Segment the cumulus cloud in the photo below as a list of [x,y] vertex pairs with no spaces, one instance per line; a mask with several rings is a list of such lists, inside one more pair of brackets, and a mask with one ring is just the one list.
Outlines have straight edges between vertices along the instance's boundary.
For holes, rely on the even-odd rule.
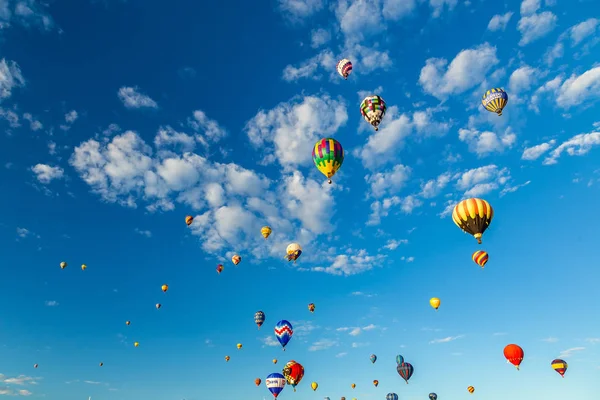
[[552,12],[546,11],[541,13],[536,13],[526,16],[522,16],[518,23],[518,29],[521,34],[521,39],[519,42],[519,46],[524,46],[533,42],[545,36],[554,30],[557,24],[558,18]]
[[472,88],[485,79],[488,74],[499,62],[496,53],[496,48],[487,43],[484,43],[474,48],[462,50],[456,56],[448,65],[448,60],[441,58],[431,58],[426,60],[426,64],[421,70],[419,78],[419,83],[425,92],[441,100],[445,100],[452,95],[463,93],[467,90]]
[[17,63],[13,61],[8,61],[3,58],[0,62],[0,100],[5,99],[11,96],[13,88],[21,87],[25,85],[25,80]]
[[494,15],[488,24],[488,30],[492,31],[493,32],[501,30],[504,31],[506,28],[513,14],[512,12],[506,12],[508,13]]
[[279,9],[283,16],[289,21],[295,23],[299,23],[310,17],[324,8],[325,4],[325,0],[278,0]]
[[571,77],[564,81],[558,90],[556,102],[559,107],[567,109],[574,106],[580,105],[585,102],[592,102],[598,100],[600,97],[600,66],[598,66],[586,71],[580,75],[573,74]]
[[47,184],[54,180],[63,178],[64,174],[64,170],[60,167],[56,166],[52,166],[45,164],[36,164],[35,166],[31,167],[31,171],[35,174],[38,181],[43,184]]
[[329,42],[331,39],[331,35],[330,31],[327,30],[322,28],[314,29],[311,33],[311,47],[314,48],[318,48]]
[[483,157],[492,153],[498,152],[502,152],[506,149],[512,147],[516,140],[516,136],[509,127],[500,135],[490,131],[481,132],[474,129],[459,129],[459,140],[463,142],[467,143],[470,151],[477,154],[479,157]]
[[312,268],[313,271],[322,272],[334,275],[346,276],[355,275],[372,269],[380,265],[387,256],[379,254],[370,255],[366,250],[362,249],[348,254],[342,254],[335,257],[331,265],[325,267],[321,266]]
[[387,194],[395,194],[405,185],[409,178],[412,170],[410,167],[400,164],[393,166],[390,170],[375,173],[365,176],[365,181],[371,186],[370,195],[376,198],[381,197]]
[[141,108],[158,108],[157,103],[151,98],[145,94],[141,93],[137,87],[121,87],[118,92],[118,97],[123,103],[126,108],[136,109]]

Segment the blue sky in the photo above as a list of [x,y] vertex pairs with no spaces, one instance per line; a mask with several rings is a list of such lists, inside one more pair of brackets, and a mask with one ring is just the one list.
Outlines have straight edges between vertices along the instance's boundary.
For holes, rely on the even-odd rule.
[[[404,400],[425,400],[432,390],[442,399],[591,398],[599,389],[600,324],[595,303],[599,275],[591,253],[597,245],[600,129],[600,67],[597,60],[600,38],[600,5],[595,1],[535,0],[497,2],[452,0],[277,0],[257,3],[104,1],[0,0],[0,153],[2,272],[0,335],[0,394],[53,400],[106,399],[192,400],[273,398],[265,386],[253,385],[292,359],[305,365],[305,376],[295,392],[285,387],[280,399],[381,399],[394,391]],[[496,215],[480,246],[452,223],[449,213],[456,202],[477,195],[493,204]],[[334,136],[346,149],[345,163],[330,186],[311,162],[312,145],[322,136]],[[388,111],[377,133],[359,115],[360,100],[372,92],[385,98]],[[480,95],[491,87],[505,87],[510,97],[502,118],[482,109]],[[291,321],[296,332],[284,353],[274,338],[273,327],[280,318]],[[511,342],[525,348],[525,359],[519,372],[506,363],[501,350]],[[395,354],[402,354],[416,369],[408,386],[395,372]],[[286,245],[298,241],[305,251],[295,265],[283,261]],[[335,73],[335,63],[342,57],[351,59],[355,70],[346,82]],[[490,252],[490,262],[483,271],[469,257],[478,248]],[[570,363],[564,380],[551,369],[550,362],[559,356]],[[266,323],[258,331],[252,317],[258,309],[266,313]],[[443,301],[437,314],[428,304],[432,295]],[[259,233],[264,224],[274,229],[266,242]],[[244,260],[235,268],[229,259],[237,252]],[[191,228],[183,222],[188,213],[196,218]],[[214,269],[219,262],[226,266],[219,276]],[[317,304],[313,315],[306,308],[310,302]]]

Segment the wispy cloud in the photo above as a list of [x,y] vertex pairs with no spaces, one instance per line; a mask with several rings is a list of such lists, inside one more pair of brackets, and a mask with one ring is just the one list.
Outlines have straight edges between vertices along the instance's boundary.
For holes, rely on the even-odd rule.
[[138,228],[135,228],[134,231],[138,234],[149,238],[152,237],[152,232],[148,230],[142,230]]
[[338,345],[338,342],[334,340],[328,339],[322,339],[320,340],[315,342],[310,346],[308,350],[312,352],[313,351],[315,351],[324,350]]
[[586,338],[585,340],[588,342],[592,344],[596,344],[600,343],[600,338]]
[[215,347],[211,339],[205,339],[205,344],[209,347]]
[[559,358],[566,358],[571,356],[575,353],[585,350],[585,347],[573,347],[575,348],[570,348],[561,352],[559,355]]
[[102,383],[100,382],[88,380],[86,380],[82,382],[89,384],[96,385],[98,385]]
[[0,375],[0,381],[6,384],[11,385],[16,385],[23,386],[27,384],[33,384],[33,385],[37,384],[37,380],[40,378],[35,378],[30,376],[22,375],[20,375],[16,377],[6,377],[5,375],[1,374]]
[[48,300],[50,301],[45,301],[45,305],[50,307],[54,307],[59,305],[59,302],[52,300]]
[[548,343],[555,343],[559,341],[559,339],[554,337],[549,337],[541,340]]
[[340,358],[345,356],[349,353],[345,352],[341,352],[335,355],[337,356],[335,357]]
[[298,321],[292,321],[292,324],[294,328],[294,336],[297,337],[305,337],[307,336],[313,331],[320,328],[319,326],[314,325],[312,321],[308,320],[302,320]]
[[348,334],[352,336],[356,336],[360,335],[363,331],[369,331],[377,328],[377,326],[373,324],[369,324],[369,325],[362,327],[341,327],[336,329],[336,331],[341,332],[348,332]]
[[508,334],[509,333],[503,332],[497,332],[492,335],[494,336],[504,336]]
[[267,336],[265,337],[260,339],[263,343],[263,347],[268,346],[272,346],[272,347],[276,346],[280,346],[280,343],[271,336]]
[[371,343],[366,342],[366,343],[353,342],[351,345],[352,349],[353,348],[365,347],[369,345]]
[[431,340],[429,343],[432,344],[445,343],[449,342],[465,337],[465,335],[459,335],[455,336],[449,336],[444,338]]
[[371,294],[358,291],[356,291],[351,293],[352,296],[357,296],[370,297],[368,298],[376,296],[376,294]]

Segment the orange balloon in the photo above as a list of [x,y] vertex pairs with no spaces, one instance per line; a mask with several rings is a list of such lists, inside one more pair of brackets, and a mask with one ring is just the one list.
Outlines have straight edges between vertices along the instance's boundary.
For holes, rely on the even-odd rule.
[[256,378],[255,381],[256,386],[259,386],[261,383],[262,382],[260,378]]

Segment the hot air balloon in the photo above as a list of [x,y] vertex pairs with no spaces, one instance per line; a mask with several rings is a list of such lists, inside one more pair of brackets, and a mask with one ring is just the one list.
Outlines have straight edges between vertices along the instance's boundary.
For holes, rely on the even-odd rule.
[[315,305],[314,303],[310,303],[309,305],[308,303],[308,309],[312,314],[315,310]]
[[434,297],[430,299],[430,303],[431,307],[432,307],[437,311],[441,303],[441,300],[438,298]]
[[564,378],[564,375],[567,370],[568,366],[567,362],[561,359],[556,359],[551,362],[551,364],[552,368]]
[[272,360],[273,364],[277,364],[278,360],[276,359],[274,359]]
[[161,308],[161,304],[159,303],[158,303],[155,305],[156,309],[160,309]]
[[375,131],[378,131],[378,127],[386,112],[387,107],[385,101],[381,97],[376,95],[372,95],[365,98],[362,102],[360,106],[361,114],[367,122],[368,122],[374,127]]
[[502,112],[508,101],[508,95],[503,89],[499,88],[493,88],[484,93],[482,97],[482,104],[485,109],[491,112],[494,112],[501,116]]
[[61,269],[65,269],[67,267],[67,263],[63,261],[63,262],[60,263],[60,267]]
[[327,177],[329,184],[333,183],[331,179],[341,167],[343,163],[345,154],[342,145],[336,140],[332,138],[323,138],[318,141],[315,144],[312,151],[312,155],[313,161],[318,170]]
[[101,367],[104,365],[103,362],[100,362],[99,365]]
[[256,386],[259,386],[261,384],[262,380],[260,378],[256,378],[255,381],[254,380]]
[[302,254],[302,250],[301,246],[297,243],[292,243],[287,246],[286,251],[286,257],[285,257],[288,261],[292,261],[292,259],[295,263],[296,261],[300,256]]
[[373,363],[375,363],[377,360],[377,356],[374,354],[373,353],[370,357],[370,361]]
[[263,226],[261,229],[261,235],[266,239],[269,237],[272,232],[272,229],[268,226]]
[[472,393],[470,394],[474,393],[475,389],[473,386],[469,386],[467,389],[469,393]]
[[373,380],[373,383],[375,387],[377,387],[379,383],[379,381],[377,380]]
[[254,320],[259,329],[264,322],[265,320],[265,315],[263,311],[257,311],[254,316]]
[[473,252],[472,257],[473,261],[477,264],[482,268],[484,268],[485,264],[488,262],[489,256],[487,252],[480,250]]
[[345,79],[348,77],[352,70],[352,64],[350,60],[346,59],[341,59],[337,64],[336,68],[338,73]]
[[82,271],[85,271],[87,269],[87,265],[86,264],[82,264],[81,267]]
[[295,386],[299,384],[302,379],[304,375],[304,369],[302,365],[298,363],[293,360],[291,360],[284,366],[283,370],[283,374],[286,380],[287,384],[291,385],[296,392]]
[[169,286],[165,284],[161,286],[161,290],[166,293],[167,292],[169,287],[167,287]]
[[347,399],[343,396],[342,395],[341,400],[345,400]]
[[187,226],[190,226],[193,222],[193,217],[189,215],[185,217],[185,222]]
[[480,245],[482,235],[486,230],[493,219],[494,213],[493,209],[487,201],[477,198],[470,198],[460,202],[455,206],[452,214],[452,218],[455,224],[465,232],[473,235]]
[[351,385],[352,390],[353,388],[354,390],[356,386],[353,382]]
[[134,347],[139,347],[139,342],[134,342]]
[[126,321],[126,325],[128,326],[132,323],[130,321]]
[[237,255],[232,256],[232,259],[231,259],[234,264],[235,265],[237,266],[241,261],[242,260],[241,256],[240,256],[236,254]]
[[36,364],[38,363],[34,364],[34,368],[38,368],[38,364]]
[[312,382],[311,385],[311,389],[312,387],[313,391],[316,391],[318,387],[318,383],[316,382]]
[[395,393],[388,393],[386,396],[386,400],[398,400],[399,398],[397,394]]
[[270,392],[272,393],[274,398],[277,398],[278,396],[284,388],[286,384],[286,380],[282,374],[276,373],[272,373],[265,379],[265,383]]
[[216,268],[216,270],[218,273],[219,275],[223,270],[224,268],[222,264],[218,264]]
[[512,363],[519,371],[519,367],[523,360],[524,354],[523,349],[519,346],[515,344],[508,344],[504,349],[504,355],[508,362]]
[[405,380],[407,384],[412,375],[414,371],[414,370],[413,366],[409,363],[403,363],[397,366],[397,371],[400,376]]
[[237,344],[237,349],[240,350],[238,349],[242,349],[243,345],[240,343]]
[[330,398],[328,397],[324,397],[324,400],[330,400]]
[[284,351],[286,346],[291,339],[293,334],[293,328],[290,322],[286,320],[280,320],[276,325],[274,329],[275,334]]
[[429,399],[432,400],[437,400],[437,394],[435,393],[430,393],[429,395]]
[[230,355],[229,357],[228,355],[224,357],[226,362],[228,362],[230,359]]
[[397,365],[402,365],[400,364],[404,363],[404,359],[402,355],[397,355],[396,358]]

